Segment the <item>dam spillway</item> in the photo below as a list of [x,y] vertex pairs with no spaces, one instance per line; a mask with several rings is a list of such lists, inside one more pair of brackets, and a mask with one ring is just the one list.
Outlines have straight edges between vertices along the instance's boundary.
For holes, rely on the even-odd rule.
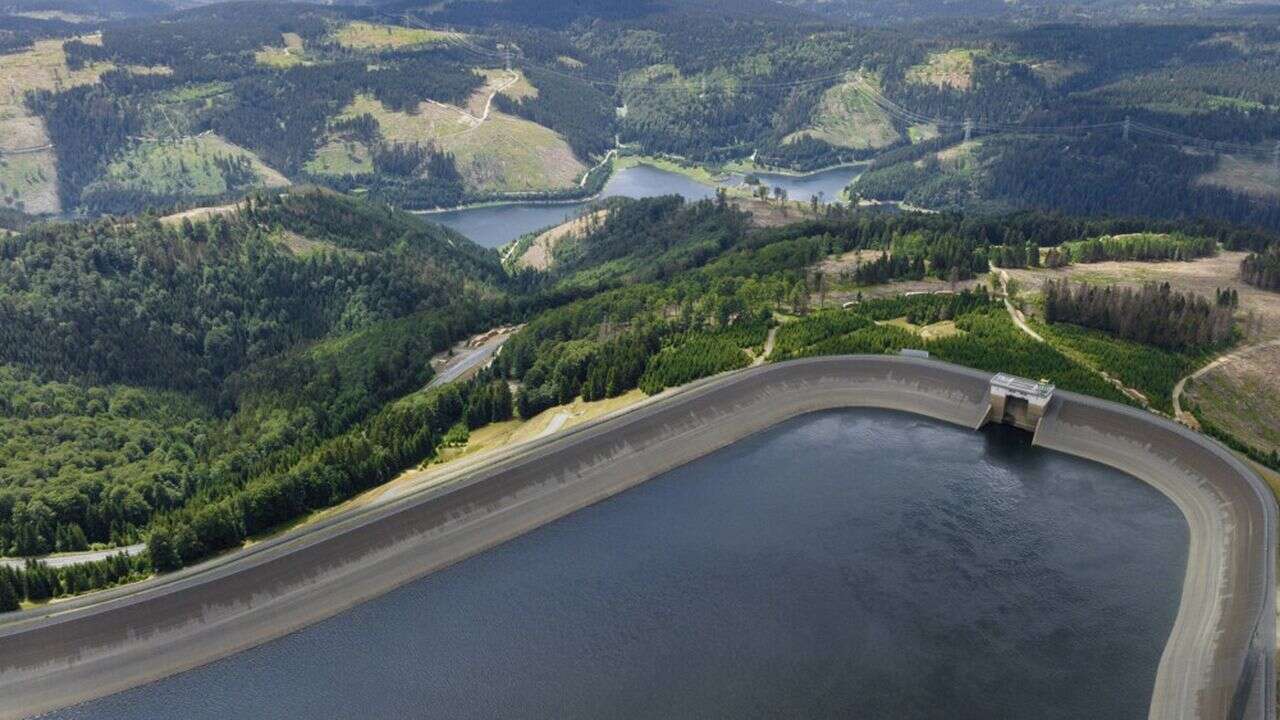
[[[832,408],[869,407],[901,410],[975,429],[991,413],[991,375],[927,360],[878,356],[844,356],[781,363],[708,379],[601,422],[498,454],[483,466],[471,466],[451,486],[410,496],[270,541],[237,555],[143,584],[26,613],[1,626],[0,716],[17,717],[107,694],[199,665],[296,630],[795,416]],[[1191,534],[1181,604],[1158,670],[1149,718],[1264,717],[1273,710],[1275,505],[1254,474],[1215,444],[1147,413],[1058,391],[1038,425],[1036,443],[1116,467],[1162,490],[1186,516]]]

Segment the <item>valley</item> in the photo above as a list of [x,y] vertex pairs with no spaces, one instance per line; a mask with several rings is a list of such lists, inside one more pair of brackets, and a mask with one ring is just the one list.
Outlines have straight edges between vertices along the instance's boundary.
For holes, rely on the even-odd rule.
[[[184,0],[16,0],[0,9],[0,646],[0,718],[53,710],[55,717],[271,717],[322,706],[334,716],[409,713],[407,701],[450,715],[520,716],[546,698],[533,687],[574,687],[602,704],[568,716],[625,715],[654,677],[627,660],[644,646],[677,668],[694,637],[707,652],[667,708],[771,708],[770,715],[930,717],[963,694],[975,716],[1261,718],[1274,710],[1276,518],[1280,445],[1280,197],[1274,144],[1280,139],[1280,37],[1271,11],[1251,3],[1168,4],[1163,14],[1102,2],[1071,10],[1049,3],[751,0],[728,7],[719,0],[462,0],[305,4]],[[262,657],[297,675],[298,696],[249,708],[230,688],[257,689]],[[756,574],[788,578],[785,596],[704,593]],[[558,613],[536,614],[537,597],[585,604],[569,635],[547,642]],[[491,672],[492,705],[456,703],[466,667]],[[394,668],[368,640],[386,631],[417,643]],[[498,663],[485,638],[532,659],[531,675]],[[817,680],[781,669],[779,648],[801,668],[859,668]],[[472,620],[482,606],[511,625],[491,636]],[[886,627],[926,628],[908,644],[880,635]],[[831,682],[861,690],[831,705]],[[906,684],[895,668],[930,667]],[[751,455],[762,475],[731,469]],[[590,571],[596,552],[618,572]],[[362,693],[387,678],[402,690]]]

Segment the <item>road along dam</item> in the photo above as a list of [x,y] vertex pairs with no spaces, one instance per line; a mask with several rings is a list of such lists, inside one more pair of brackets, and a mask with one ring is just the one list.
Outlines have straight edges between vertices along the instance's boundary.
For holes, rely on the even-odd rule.
[[1037,383],[970,370],[918,357],[840,356],[766,365],[707,379],[565,433],[508,449],[458,468],[450,483],[353,512],[163,578],[5,617],[0,625],[0,718],[18,718],[95,698],[189,669],[297,630],[790,418],[810,412],[845,407],[877,407],[911,412],[974,429],[990,421],[1009,421],[1034,430],[1034,443],[1112,466],[1153,485],[1171,498],[1187,518],[1190,542],[1181,603],[1157,671],[1149,718],[1274,718],[1276,506],[1267,489],[1250,470],[1214,442],[1149,413],[1060,391]]

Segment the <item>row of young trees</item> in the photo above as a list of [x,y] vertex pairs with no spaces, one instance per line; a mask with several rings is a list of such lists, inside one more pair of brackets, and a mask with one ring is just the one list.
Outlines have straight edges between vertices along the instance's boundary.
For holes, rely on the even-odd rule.
[[1189,261],[1197,258],[1215,256],[1218,251],[1217,239],[1206,237],[1189,237],[1180,233],[1169,234],[1138,233],[1131,235],[1113,237],[1109,236],[1064,244],[1061,248],[1068,253],[1070,262],[1089,263],[1109,261]]
[[1184,350],[1216,346],[1228,342],[1233,336],[1233,313],[1229,303],[1212,302],[1195,293],[1174,291],[1168,283],[1159,284],[1149,283],[1137,289],[1074,283],[1064,279],[1049,281],[1043,287],[1045,320],[1051,323],[1062,322],[1103,330],[1123,338],[1170,349]]
[[151,573],[151,563],[146,556],[129,556],[119,553],[99,561],[56,567],[32,560],[20,568],[0,564],[0,612],[18,611],[23,601],[40,602],[113,586],[142,579]]
[[152,524],[147,539],[147,553],[156,572],[171,571],[238,545],[247,537],[259,534],[310,511],[330,506],[387,481],[406,469],[432,458],[452,428],[460,423],[473,428],[511,418],[514,403],[506,381],[484,371],[472,380],[414,393],[392,403],[340,435],[319,443],[286,467],[255,477],[242,486],[222,484],[217,492],[207,492],[177,510],[158,517]]

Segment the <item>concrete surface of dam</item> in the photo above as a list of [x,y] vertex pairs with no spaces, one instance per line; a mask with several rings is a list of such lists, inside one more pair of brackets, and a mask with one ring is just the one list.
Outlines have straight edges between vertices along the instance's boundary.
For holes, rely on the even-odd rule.
[[[561,435],[511,449],[460,470],[455,483],[343,517],[164,578],[15,615],[0,630],[0,717],[20,717],[100,696],[203,664],[298,629],[787,419],[813,411],[844,407],[879,407],[907,411],[972,428],[989,418],[992,375],[923,359],[849,355],[783,363],[712,378],[656,398],[632,410]],[[1036,430],[1035,443],[1113,466],[1153,485],[1170,497],[1188,519],[1190,542],[1182,602],[1157,673],[1149,717],[1266,717],[1273,713],[1275,506],[1262,481],[1218,445],[1148,413],[1061,392],[1055,394]]]

